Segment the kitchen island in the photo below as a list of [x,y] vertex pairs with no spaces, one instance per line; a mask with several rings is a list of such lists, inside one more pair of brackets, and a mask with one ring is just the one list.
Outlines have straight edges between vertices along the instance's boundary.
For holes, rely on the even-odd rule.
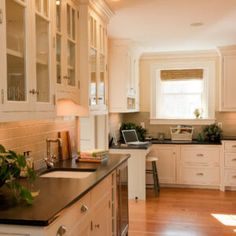
[[[109,207],[108,211],[111,215],[111,208],[115,200],[111,198],[112,191],[115,191],[114,182],[116,179],[115,173],[116,169],[126,162],[130,155],[122,155],[110,154],[108,160],[101,163],[102,164],[86,163],[78,163],[74,160],[68,160],[57,163],[54,168],[59,170],[82,171],[93,171],[88,177],[80,179],[70,178],[47,178],[38,177],[33,187],[41,192],[39,194],[35,199],[32,205],[17,204],[13,205],[10,199],[5,196],[4,188],[1,189],[0,216],[0,235],[7,235],[8,232],[11,235],[17,234],[22,235],[65,235],[63,234],[56,234],[58,230],[62,233],[64,225],[68,222],[67,218],[69,217],[69,231],[71,231],[74,226],[70,226],[70,225],[79,211],[78,219],[74,219],[77,223],[80,220],[85,220],[83,215],[91,210],[91,208],[98,211],[96,202],[99,202],[100,198],[104,198],[106,190],[108,194],[106,197],[106,206],[103,206],[103,214],[105,214],[105,207]],[[93,212],[90,212],[89,223],[89,228],[92,221]],[[110,221],[108,226],[111,227],[112,221]],[[108,232],[111,229],[104,229]],[[115,216],[110,215],[110,219]],[[74,234],[65,234],[69,236]],[[98,223],[96,227],[100,227]],[[78,207],[77,211],[74,209]],[[100,205],[102,206],[102,201]]]

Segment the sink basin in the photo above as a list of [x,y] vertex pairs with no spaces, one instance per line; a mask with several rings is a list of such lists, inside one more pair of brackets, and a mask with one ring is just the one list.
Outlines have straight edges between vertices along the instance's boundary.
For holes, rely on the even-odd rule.
[[56,170],[58,171],[53,171],[40,175],[40,177],[55,178],[67,178],[82,179],[87,177],[93,173],[94,172],[82,171],[66,171]]

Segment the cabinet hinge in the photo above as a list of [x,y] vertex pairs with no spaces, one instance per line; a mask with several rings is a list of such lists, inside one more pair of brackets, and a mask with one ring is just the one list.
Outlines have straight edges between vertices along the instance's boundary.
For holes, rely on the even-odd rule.
[[80,89],[80,81],[78,81],[78,89]]
[[90,227],[91,231],[93,231],[93,222],[91,220]]
[[3,22],[3,13],[1,8],[0,10],[0,24],[4,23]]
[[111,207],[111,201],[109,199],[108,206],[110,210]]
[[4,104],[4,91],[5,90],[1,89],[1,103]]
[[78,20],[80,16],[80,15],[78,10],[77,15]]

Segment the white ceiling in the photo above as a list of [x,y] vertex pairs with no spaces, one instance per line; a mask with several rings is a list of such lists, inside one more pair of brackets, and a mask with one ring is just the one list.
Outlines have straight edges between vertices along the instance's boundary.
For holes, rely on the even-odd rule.
[[[106,0],[115,14],[111,19],[108,29],[109,38],[131,39],[140,45],[144,51],[149,52],[187,50],[196,50],[213,49],[218,46],[222,46],[236,44],[236,0],[120,0],[118,1]],[[204,26],[194,27],[189,25],[196,22],[203,22]]]

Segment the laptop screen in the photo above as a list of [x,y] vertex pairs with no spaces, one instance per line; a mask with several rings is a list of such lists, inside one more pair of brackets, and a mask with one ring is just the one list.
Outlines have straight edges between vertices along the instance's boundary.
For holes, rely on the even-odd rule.
[[122,130],[122,133],[125,143],[134,142],[140,141],[138,139],[138,137],[135,129],[131,129],[133,130]]

